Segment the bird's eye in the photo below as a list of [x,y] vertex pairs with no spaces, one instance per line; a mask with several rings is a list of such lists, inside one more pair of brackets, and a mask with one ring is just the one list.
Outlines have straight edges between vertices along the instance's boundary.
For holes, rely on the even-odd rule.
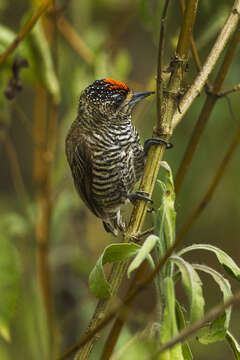
[[114,104],[116,107],[121,106],[119,105],[123,102],[124,98],[121,94],[113,94],[112,97],[114,100]]

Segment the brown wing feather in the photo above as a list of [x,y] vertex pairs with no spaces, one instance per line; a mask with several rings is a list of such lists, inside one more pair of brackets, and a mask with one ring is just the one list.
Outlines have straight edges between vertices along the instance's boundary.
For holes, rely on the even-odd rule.
[[70,164],[71,169],[74,180],[75,186],[80,195],[82,199],[88,207],[95,215],[99,217],[99,212],[96,204],[92,196],[91,188],[92,186],[92,173],[91,158],[90,156],[91,152],[83,135],[77,139],[77,145],[75,142],[72,154]]

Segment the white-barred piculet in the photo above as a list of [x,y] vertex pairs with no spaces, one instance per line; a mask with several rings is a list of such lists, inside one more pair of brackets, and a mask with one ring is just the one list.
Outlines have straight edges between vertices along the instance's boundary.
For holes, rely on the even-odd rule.
[[78,114],[69,131],[66,138],[66,153],[68,162],[70,166],[75,186],[80,196],[90,210],[98,217],[102,219],[105,230],[117,235],[118,230],[125,231],[125,226],[120,213],[120,207],[128,200],[134,202],[138,199],[151,201],[146,192],[134,191],[134,187],[141,177],[143,173],[147,152],[151,144],[163,143],[168,147],[172,146],[159,138],[152,138],[145,141],[144,146],[142,146],[137,132],[132,122],[132,111],[136,103],[155,92],[133,92],[125,83],[109,78],[99,80],[96,80],[81,93],[79,101]]

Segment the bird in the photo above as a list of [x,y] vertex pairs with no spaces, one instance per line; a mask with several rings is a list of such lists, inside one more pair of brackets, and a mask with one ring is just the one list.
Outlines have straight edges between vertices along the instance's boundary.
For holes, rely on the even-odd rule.
[[132,112],[137,103],[154,93],[153,91],[135,92],[123,82],[109,78],[105,78],[95,81],[81,92],[78,104],[78,113],[67,134],[65,143],[66,155],[71,171],[76,190],[85,204],[96,216],[102,220],[105,230],[116,236],[119,230],[125,232],[125,224],[122,218],[120,210],[121,206],[128,201],[134,203],[139,199],[152,202],[148,194],[142,191],[134,191],[135,186],[142,176],[148,150],[151,144],[164,143],[168,149],[172,145],[159,138],[151,138],[146,140],[143,147],[136,129],[132,122]]

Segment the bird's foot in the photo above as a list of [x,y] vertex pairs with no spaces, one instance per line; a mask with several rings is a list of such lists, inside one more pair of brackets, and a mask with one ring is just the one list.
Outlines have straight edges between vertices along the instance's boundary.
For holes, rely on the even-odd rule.
[[134,192],[127,195],[127,197],[134,205],[136,202],[136,200],[141,200],[150,201],[148,202],[153,203],[153,200],[150,198],[148,193],[144,191],[139,191],[141,190]]
[[146,157],[147,155],[151,145],[153,145],[164,144],[166,147],[166,149],[169,149],[173,147],[173,144],[170,143],[160,138],[154,137],[155,138],[150,138],[146,140],[145,139],[144,146],[144,152]]

